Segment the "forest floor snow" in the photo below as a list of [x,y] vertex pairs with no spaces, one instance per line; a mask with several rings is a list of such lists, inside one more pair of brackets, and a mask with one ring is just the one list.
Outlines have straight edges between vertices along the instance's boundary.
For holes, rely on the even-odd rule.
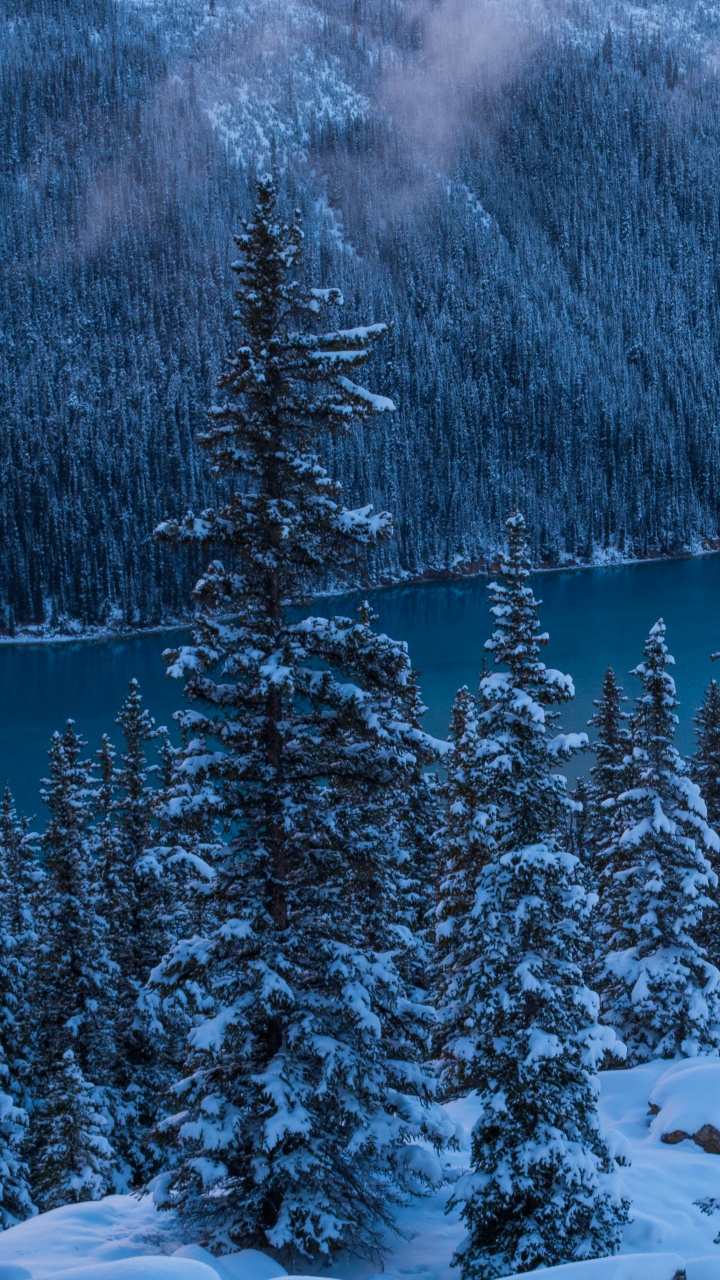
[[[720,1246],[713,1243],[720,1230],[720,1216],[701,1212],[696,1201],[720,1200],[720,1156],[706,1153],[690,1138],[670,1146],[660,1140],[667,1127],[694,1132],[700,1125],[720,1119],[720,1060],[657,1062],[628,1071],[603,1072],[601,1106],[604,1125],[631,1160],[622,1173],[632,1208],[619,1256],[543,1271],[544,1277],[560,1280],[670,1280],[683,1269],[689,1280],[720,1280]],[[150,1197],[111,1196],[101,1201],[66,1207],[40,1215],[0,1235],[0,1280],[183,1280],[273,1280],[286,1272],[269,1256],[250,1249],[216,1259],[198,1245],[184,1244],[173,1212],[157,1212]],[[389,1241],[382,1271],[377,1263],[339,1258],[322,1274],[324,1280],[459,1280],[449,1261],[464,1232],[457,1211],[445,1214],[450,1185],[418,1201],[397,1213],[398,1236]],[[460,1150],[445,1156],[446,1170],[452,1177],[466,1165],[475,1107],[471,1098],[447,1108],[465,1135]],[[648,1114],[652,1098],[656,1115]]]

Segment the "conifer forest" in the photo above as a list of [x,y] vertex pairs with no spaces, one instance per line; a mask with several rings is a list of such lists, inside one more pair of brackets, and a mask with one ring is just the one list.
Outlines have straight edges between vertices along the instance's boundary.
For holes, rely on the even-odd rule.
[[[720,165],[719,9],[699,2],[496,5],[488,0],[312,0],[279,8],[273,0],[0,0],[1,231],[0,600],[4,643],[185,623],[157,645],[178,696],[173,730],[159,727],[137,678],[98,743],[71,718],[50,739],[40,818],[22,815],[7,784],[0,800],[0,1280],[280,1280],[281,1276],[493,1280],[551,1268],[558,1280],[709,1280],[720,1275],[720,924],[720,683],[712,678],[694,715],[694,752],[680,752],[672,633],[653,616],[630,674],[607,667],[585,732],[566,728],[574,679],[543,660],[548,643],[534,570],[713,550],[719,537]],[[332,594],[434,573],[487,571],[487,622],[473,684],[458,688],[445,737],[426,729],[421,677],[405,639],[389,636],[367,599],[347,617]]]

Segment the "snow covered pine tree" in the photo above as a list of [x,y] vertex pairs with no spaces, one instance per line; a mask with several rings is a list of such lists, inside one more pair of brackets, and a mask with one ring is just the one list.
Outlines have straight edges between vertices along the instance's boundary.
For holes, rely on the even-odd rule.
[[33,840],[26,835],[17,817],[11,794],[6,787],[0,808],[0,1229],[11,1226],[35,1212],[29,1185],[29,1172],[21,1155],[27,1136],[28,1114],[22,1103],[27,1100],[27,1089],[29,1081],[27,1043],[32,1017],[29,1005],[30,971],[33,937],[30,895],[27,890],[37,882],[27,867],[35,864]]
[[139,682],[133,679],[116,720],[125,741],[119,768],[111,745],[105,737],[99,754],[101,785],[98,790],[99,818],[95,828],[95,842],[100,869],[103,914],[109,926],[108,952],[114,967],[113,1020],[115,1050],[112,1079],[115,1102],[113,1141],[132,1186],[142,1185],[157,1169],[149,1136],[169,1081],[168,1074],[172,1048],[164,1037],[152,1033],[138,1003],[148,975],[178,935],[170,932],[169,884],[175,879],[171,874],[163,875],[154,850],[156,839],[154,821],[161,799],[160,791],[149,786],[146,746],[163,734],[143,707]]
[[595,710],[587,725],[596,730],[596,738],[592,746],[597,762],[590,768],[590,782],[587,791],[586,839],[595,860],[599,845],[604,844],[616,797],[624,789],[623,778],[627,771],[631,749],[629,731],[627,726],[628,714],[622,707],[628,701],[611,666],[605,672],[600,699],[594,701]]
[[643,685],[630,721],[631,763],[614,807],[611,828],[599,857],[603,872],[600,888],[600,919],[608,938],[607,953],[601,963],[603,1019],[617,1028],[628,1048],[628,1062],[634,1064],[656,1057],[691,1056],[720,1044],[720,974],[700,945],[717,880],[706,855],[720,848],[719,836],[708,826],[704,801],[674,743],[676,716],[675,684],[666,667],[674,663],[667,649],[662,619],[651,630],[644,649],[644,659],[634,671]]
[[[74,1139],[74,1122],[65,1124],[56,1109],[61,1102],[69,1117],[92,1094],[113,1109],[108,1087],[114,1057],[115,971],[107,951],[107,924],[100,913],[91,824],[95,791],[90,764],[79,759],[84,744],[69,721],[63,734],[54,733],[50,751],[50,776],[42,795],[51,815],[41,844],[46,868],[36,921],[38,939],[34,983],[36,1022],[32,1063],[37,1086],[30,1145],[31,1182],[43,1209],[59,1203],[45,1174],[52,1140],[53,1170],[59,1171],[63,1136]],[[110,1161],[105,1154],[80,1198],[99,1198],[112,1188]],[[66,1149],[68,1186],[79,1175],[75,1151]],[[62,1056],[72,1049],[72,1058]]]
[[114,1155],[106,1136],[109,1123],[97,1107],[92,1086],[88,1084],[74,1057],[73,1050],[67,1048],[52,1078],[45,1102],[43,1140],[37,1154],[34,1170],[34,1191],[38,1204],[43,1211],[78,1202],[101,1199],[112,1185]]
[[200,541],[222,548],[229,561],[213,560],[195,589],[200,607],[192,645],[169,655],[171,675],[187,676],[186,693],[194,705],[180,716],[188,740],[180,770],[192,785],[187,803],[221,815],[228,847],[215,865],[211,931],[178,945],[154,976],[162,991],[181,989],[195,1015],[184,1079],[175,1087],[182,1110],[164,1126],[178,1163],[156,1187],[157,1200],[177,1207],[190,1233],[217,1248],[246,1245],[275,1248],[288,1257],[326,1255],[342,1245],[363,1253],[378,1251],[396,1201],[438,1176],[435,1157],[411,1140],[425,1135],[440,1143],[448,1131],[421,1065],[430,1011],[406,998],[403,932],[392,928],[405,914],[398,904],[403,847],[414,835],[404,829],[408,788],[418,783],[420,764],[435,758],[435,747],[419,727],[421,704],[405,646],[373,631],[367,607],[355,619],[310,617],[294,622],[287,612],[358,559],[392,528],[389,515],[344,508],[339,490],[312,449],[317,439],[394,408],[392,402],[357,385],[349,375],[368,358],[385,325],[312,333],[311,321],[343,300],[336,289],[302,289],[293,279],[303,240],[299,215],[288,225],[278,216],[275,183],[261,179],[254,218],[237,239],[238,312],[244,336],[219,385],[226,394],[198,443],[209,453],[214,473],[233,488],[221,509],[160,526],[163,539]]
[[574,696],[572,681],[539,661],[539,648],[548,638],[539,632],[538,605],[527,582],[529,567],[523,518],[515,514],[508,522],[509,552],[501,569],[505,583],[490,585],[496,629],[486,646],[500,669],[482,674],[477,702],[465,688],[458,694],[453,715],[454,751],[448,766],[448,815],[441,836],[441,872],[438,910],[440,1067],[444,1097],[458,1098],[476,1089],[480,1112],[472,1133],[470,1172],[456,1184],[449,1205],[460,1205],[469,1234],[455,1256],[465,1280],[477,1280],[614,1252],[629,1209],[616,1184],[616,1163],[599,1129],[596,1064],[615,1040],[613,1032],[597,1025],[598,999],[583,982],[584,937],[592,899],[582,887],[579,861],[565,847],[569,798],[557,766],[586,736],[548,733],[557,714],[550,709]]

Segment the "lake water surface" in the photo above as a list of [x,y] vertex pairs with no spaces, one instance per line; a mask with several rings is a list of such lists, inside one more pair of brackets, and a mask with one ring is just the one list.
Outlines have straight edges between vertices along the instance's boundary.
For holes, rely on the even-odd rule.
[[[720,554],[695,559],[536,575],[531,582],[542,601],[541,620],[551,639],[545,651],[545,662],[573,675],[577,700],[564,709],[563,728],[584,729],[608,662],[622,675],[626,693],[634,698],[639,681],[626,673],[640,661],[643,643],[651,626],[661,616],[667,624],[669,649],[676,659],[675,677],[680,701],[678,746],[687,753],[693,746],[692,715],[711,676],[720,677],[720,663],[712,664],[709,654],[720,649]],[[50,735],[71,717],[94,751],[103,732],[116,733],[114,719],[132,676],[140,681],[148,708],[159,723],[171,724],[172,714],[182,703],[181,685],[166,678],[161,653],[171,640],[167,635],[152,634],[130,639],[66,644],[0,646],[0,783],[7,778],[21,809],[42,819],[38,782],[45,772]],[[382,631],[408,641],[414,665],[420,670],[423,695],[428,708],[424,726],[437,736],[446,737],[450,706],[458,685],[476,683],[484,642],[491,630],[485,579],[415,584],[370,593]],[[316,605],[316,612],[350,613],[359,595]]]

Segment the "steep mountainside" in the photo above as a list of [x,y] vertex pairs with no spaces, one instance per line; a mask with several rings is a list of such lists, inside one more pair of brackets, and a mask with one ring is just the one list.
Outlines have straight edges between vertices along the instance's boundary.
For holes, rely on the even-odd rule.
[[248,209],[254,174],[270,165],[280,173],[288,206],[300,205],[306,218],[308,275],[344,288],[347,323],[367,313],[395,322],[371,377],[401,408],[393,419],[337,446],[336,466],[351,490],[398,514],[398,536],[376,568],[380,574],[440,569],[494,555],[509,505],[523,503],[538,557],[549,560],[670,552],[720,536],[720,83],[715,59],[720,13],[698,0],[664,5],[522,5],[522,20],[478,0],[258,0],[0,0],[0,539],[0,606],[7,626],[61,617],[150,623],[185,610],[193,569],[153,545],[150,531],[162,516],[208,502],[212,488],[192,445],[227,345],[232,302],[228,269],[237,214]]

